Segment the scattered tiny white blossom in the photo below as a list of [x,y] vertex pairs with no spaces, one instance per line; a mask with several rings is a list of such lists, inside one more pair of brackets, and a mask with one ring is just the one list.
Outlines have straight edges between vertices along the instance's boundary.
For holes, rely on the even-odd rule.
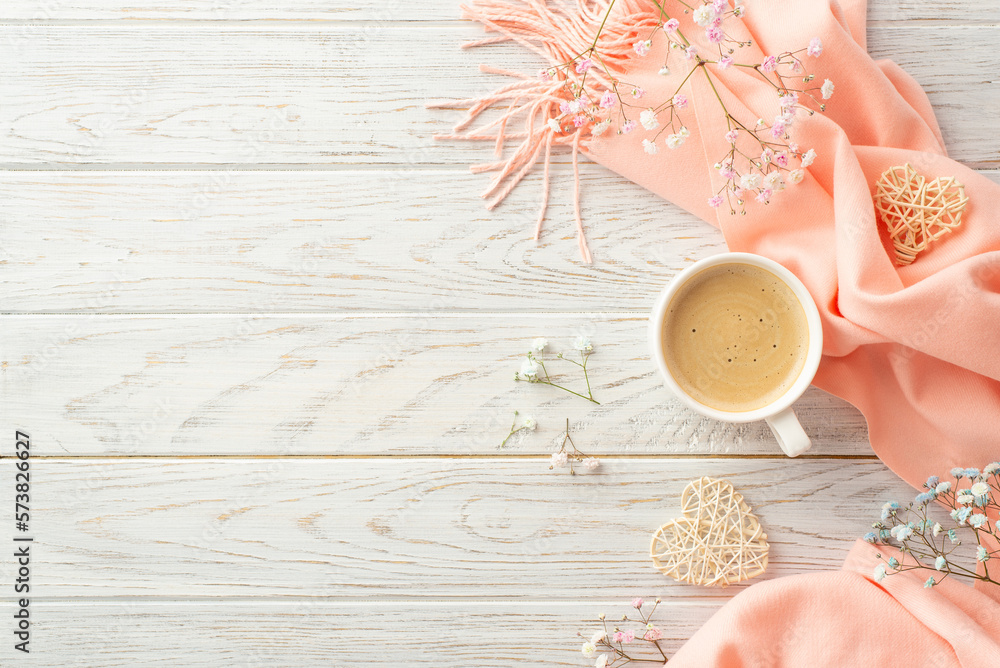
[[701,27],[705,27],[712,23],[716,17],[714,9],[709,5],[705,4],[697,8],[692,15],[695,22]]
[[542,352],[547,347],[548,343],[547,339],[541,337],[533,339],[531,346],[531,349],[536,352]]
[[801,165],[803,168],[808,167],[813,163],[817,156],[817,154],[814,149],[810,149],[801,157]]
[[633,44],[633,49],[636,54],[641,57],[647,55],[651,47],[651,40],[645,40],[643,41],[638,41]]
[[827,78],[821,88],[821,93],[824,100],[830,99],[834,92],[835,87],[833,82]]
[[982,562],[989,560],[990,556],[987,551],[983,546],[977,546],[977,561]]
[[582,352],[590,352],[593,350],[593,346],[589,337],[583,336],[582,335],[577,337],[574,341],[574,348]]
[[611,120],[609,118],[594,125],[591,129],[591,136],[595,137],[603,134],[608,128],[611,124]]
[[658,153],[658,148],[657,144],[653,141],[649,139],[643,139],[642,144],[644,151],[648,154],[652,155]]
[[885,579],[886,575],[886,568],[885,564],[880,563],[875,567],[874,572],[874,578],[876,582],[881,582]]
[[587,469],[592,471],[598,468],[600,463],[598,458],[593,457],[589,457],[583,460],[583,466]]
[[746,174],[741,177],[740,186],[744,189],[752,190],[758,188],[761,184],[761,178],[759,174]]
[[935,561],[935,569],[942,572],[947,565],[947,562],[944,556],[939,555]]
[[568,456],[566,452],[558,452],[552,454],[551,459],[551,466],[557,468],[562,467],[566,467],[568,464]]
[[802,182],[804,178],[804,171],[801,169],[794,169],[789,172],[788,177],[789,182],[796,185]]
[[591,643],[595,645],[605,639],[607,633],[603,630],[599,630],[593,634],[590,640]]
[[595,668],[607,668],[609,658],[607,654],[601,654],[597,659],[595,663]]
[[546,125],[555,132],[561,132],[562,130],[558,120],[554,118],[549,118]]
[[529,379],[537,377],[540,366],[537,362],[531,359],[526,359],[522,364],[520,371],[520,375],[524,376]]
[[649,108],[642,111],[639,118],[641,125],[647,130],[653,130],[659,127],[659,122],[657,118],[656,113],[653,109]]
[[582,645],[581,650],[582,654],[590,659],[596,655],[596,645],[592,640],[591,642],[587,642]]
[[537,422],[532,416],[528,416],[524,419],[522,427],[527,430],[534,431],[537,426]]

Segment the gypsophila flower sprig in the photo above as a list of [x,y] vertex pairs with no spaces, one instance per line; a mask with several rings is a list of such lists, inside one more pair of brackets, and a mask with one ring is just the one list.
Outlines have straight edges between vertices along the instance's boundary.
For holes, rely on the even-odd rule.
[[[880,520],[873,524],[873,530],[863,537],[870,543],[891,545],[904,553],[904,562],[892,556],[887,561],[880,555],[874,574],[875,580],[880,581],[892,574],[918,569],[933,571],[923,586],[931,588],[951,575],[1000,585],[1000,569],[989,570],[995,559],[1000,559],[1000,549],[987,549],[1000,543],[1000,532],[988,515],[1000,512],[1000,462],[993,462],[982,469],[953,468],[950,473],[955,482],[932,476],[923,484],[925,490],[904,508],[894,500],[883,505]],[[962,542],[963,535],[976,542],[976,561],[982,568],[982,573],[977,572],[976,564],[962,564],[953,554]],[[946,527],[928,518],[928,510],[933,502],[938,502],[948,509],[954,525]],[[914,563],[905,562],[905,555],[912,556]]]
[[599,616],[601,627],[588,636],[578,632],[578,636],[585,639],[580,652],[587,658],[593,660],[595,668],[613,668],[632,663],[653,664],[667,666],[667,655],[659,644],[663,637],[662,630],[652,622],[652,618],[660,602],[658,597],[652,606],[646,606],[642,598],[636,598],[630,603],[635,613],[624,614],[618,623],[609,625],[605,613]]
[[581,336],[574,341],[574,347],[580,359],[578,361],[561,352],[556,355],[555,359],[568,362],[581,368],[586,386],[586,394],[568,388],[553,381],[545,364],[544,356],[548,346],[548,341],[543,338],[535,339],[521,366],[520,370],[514,374],[515,381],[523,381],[551,386],[600,405],[593,395],[587,365],[589,358],[593,352],[593,346],[589,338]]
[[529,416],[524,417],[522,420],[518,421],[519,412],[515,410],[514,414],[514,418],[510,428],[509,432],[497,448],[503,448],[514,435],[515,434],[521,431],[533,431],[537,428],[537,423],[533,417]]
[[[616,124],[618,134],[626,134],[641,128],[646,134],[641,145],[648,156],[659,156],[661,143],[669,150],[680,149],[691,134],[684,120],[691,111],[687,84],[696,76],[706,79],[726,121],[725,139],[729,149],[713,166],[723,181],[707,202],[714,209],[726,204],[732,214],[746,212],[746,205],[750,200],[765,204],[788,184],[799,184],[817,155],[813,149],[802,151],[789,132],[800,116],[823,111],[834,90],[834,83],[828,79],[819,84],[814,74],[806,73],[807,60],[819,58],[823,52],[822,40],[815,38],[802,48],[765,56],[760,62],[741,62],[739,50],[752,46],[752,40],[735,38],[729,27],[747,14],[740,0],[703,0],[689,4],[681,0],[652,0],[655,18],[642,21],[633,29],[632,51],[637,58],[650,57],[656,35],[660,33],[666,45],[659,73],[665,76],[674,68],[687,73],[663,100],[649,100],[641,87],[613,74],[621,56],[602,52],[601,34],[616,3],[612,0],[590,46],[564,63],[540,71],[542,81],[563,81],[568,99],[561,102],[558,115],[547,123],[556,134],[585,132],[596,138]],[[773,120],[741,118],[729,111],[716,85],[719,73],[732,68],[743,68],[773,87],[776,101]],[[704,52],[686,36],[676,15],[688,15],[704,38],[699,40]]]
[[569,429],[569,420],[567,417],[566,424],[566,429],[559,450],[554,453],[551,457],[549,469],[551,470],[568,467],[571,475],[576,475],[574,464],[582,465],[586,470],[591,471],[597,469],[600,464],[600,460],[595,457],[589,456],[578,449],[576,445],[573,441]]

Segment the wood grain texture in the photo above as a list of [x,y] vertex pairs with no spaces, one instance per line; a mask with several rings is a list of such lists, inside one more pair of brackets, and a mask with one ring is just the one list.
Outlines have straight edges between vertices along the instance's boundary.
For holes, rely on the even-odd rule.
[[[17,657],[7,642],[0,647],[0,660],[17,660],[16,665],[57,665],[63,668],[126,668],[149,665],[195,668],[287,666],[334,668],[429,665],[439,668],[508,668],[515,665],[580,666],[593,665],[581,655],[578,632],[591,633],[601,627],[597,616],[602,612],[618,619],[629,610],[627,600],[585,603],[554,601],[525,602],[505,601],[336,601],[313,599],[263,601],[243,598],[189,601],[154,601],[127,599],[82,602],[41,600],[32,603],[38,646],[30,657]],[[661,623],[664,637],[660,644],[671,656],[717,609],[721,602],[664,601],[653,618]],[[10,605],[0,605],[0,613],[9,618],[14,612]]]
[[271,171],[9,172],[0,176],[0,274],[5,282],[4,312],[55,312],[382,311],[647,311],[668,278],[698,258],[726,250],[720,231],[598,165],[587,163],[582,167],[583,202],[596,265],[579,262],[568,166],[553,169],[555,184],[541,243],[533,241],[541,183],[540,174],[528,179],[497,212],[487,212],[477,194],[483,179],[461,168],[286,172]]
[[[605,314],[446,316],[429,314],[379,317],[297,316],[206,316],[202,317],[68,316],[7,317],[0,338],[3,354],[2,390],[8,415],[24,419],[36,443],[36,455],[195,454],[441,454],[549,453],[570,417],[579,447],[595,454],[780,454],[764,423],[733,425],[706,419],[682,407],[663,387],[647,351],[646,318]],[[512,380],[534,336],[548,336],[552,352],[570,351],[573,338],[582,334],[593,338],[595,351],[588,366],[599,407],[551,387]],[[797,404],[801,421],[814,440],[813,454],[871,455],[864,419],[855,408],[813,387]],[[517,410],[539,420],[537,432],[518,435],[504,452],[497,450]],[[556,360],[548,366],[570,389],[584,389],[584,379],[567,363]]]
[[[19,167],[51,163],[140,164],[466,164],[491,160],[488,147],[466,142],[434,143],[431,136],[446,131],[457,119],[456,112],[424,109],[427,99],[476,97],[505,82],[503,77],[481,74],[476,65],[482,61],[512,69],[535,71],[540,63],[512,47],[459,52],[459,43],[482,34],[470,23],[438,25],[338,24],[321,29],[305,23],[263,27],[230,23],[223,29],[211,23],[145,27],[57,25],[0,26],[0,62],[11,63],[0,82],[5,103],[0,110],[0,162]],[[993,58],[969,54],[991,54],[998,30],[992,26],[920,26],[901,21],[871,30],[870,51],[877,57],[894,57],[924,85],[938,113],[951,156],[975,168],[996,167],[1000,141],[995,118],[982,113],[1000,103]]]
[[[347,6],[327,0],[175,0],[139,7],[134,2],[122,0],[20,0],[0,7],[0,19],[14,19],[26,21],[73,20],[112,20],[135,21],[165,20],[244,21],[405,21],[409,22],[458,20],[460,0],[423,0],[419,2],[403,2],[399,0],[360,0]],[[914,22],[947,20],[951,24],[988,24],[1000,21],[1000,6],[988,3],[971,4],[965,0],[870,0],[868,11],[869,22],[906,20]]]
[[[693,261],[726,250],[720,231],[594,163],[582,166],[583,206],[595,265],[579,262],[568,166],[553,168],[554,189],[541,242],[533,242],[541,175],[528,178],[497,211],[487,212],[476,194],[483,179],[460,168],[279,172],[274,171],[10,172],[0,175],[0,273],[5,285],[4,312],[255,312],[486,311],[538,312],[555,311],[647,312],[664,282]],[[1000,171],[983,172],[1000,183]]]
[[[245,597],[449,598],[590,601],[627,600],[631,592],[673,600],[726,600],[749,584],[720,589],[675,583],[654,570],[648,555],[651,532],[678,513],[680,493],[689,480],[705,475],[731,480],[760,518],[771,546],[770,566],[763,578],[838,568],[857,537],[867,531],[885,499],[908,499],[914,492],[878,461],[792,460],[783,457],[753,460],[683,459],[607,459],[596,472],[575,475],[550,471],[546,459],[284,459],[166,460],[137,458],[93,461],[36,459],[31,467],[36,490],[33,502],[35,599],[132,596],[176,598]],[[12,523],[4,523],[0,536],[9,542]]]

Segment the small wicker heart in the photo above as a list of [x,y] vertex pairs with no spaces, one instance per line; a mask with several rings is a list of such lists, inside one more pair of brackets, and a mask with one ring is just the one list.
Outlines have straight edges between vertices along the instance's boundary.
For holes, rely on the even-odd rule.
[[763,573],[767,567],[769,546],[758,519],[744,500],[728,481],[703,477],[687,485],[682,495],[682,516],[663,525],[652,536],[651,557],[655,565],[663,574],[682,582],[713,586],[724,586],[755,577]]
[[876,184],[875,205],[879,217],[886,226],[894,246],[896,261],[899,265],[908,265],[931,243],[961,224],[962,215],[968,202],[963,185],[953,177],[937,178],[929,182],[908,163],[903,166],[892,167],[884,172]]

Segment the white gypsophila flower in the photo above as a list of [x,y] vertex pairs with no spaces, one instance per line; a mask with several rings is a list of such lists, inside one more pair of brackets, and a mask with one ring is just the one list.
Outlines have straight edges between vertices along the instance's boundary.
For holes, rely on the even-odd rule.
[[948,492],[951,488],[951,482],[946,481],[944,482],[940,482],[935,488],[935,492],[938,494],[943,494]]
[[658,148],[657,144],[649,139],[642,139],[642,145],[644,150],[646,154],[654,155],[658,153]]
[[590,338],[582,335],[579,335],[574,341],[574,348],[582,352],[591,352],[593,348]]
[[591,136],[596,137],[602,135],[608,128],[611,124],[611,120],[604,120],[599,123],[595,124],[591,129]]
[[712,23],[716,17],[715,11],[711,5],[702,5],[694,11],[692,16],[694,21],[701,27],[705,27]]
[[609,659],[607,654],[601,654],[597,659],[595,663],[595,668],[606,668]]
[[746,190],[751,190],[759,188],[761,184],[761,178],[759,174],[746,174],[741,177],[740,182],[741,187]]
[[540,365],[534,360],[530,359],[526,359],[522,364],[520,371],[520,375],[530,379],[537,377],[540,367]]
[[678,148],[684,144],[686,137],[679,133],[668,135],[665,140],[665,144],[668,148],[672,150]]
[[816,160],[817,154],[814,149],[810,149],[801,157],[801,166],[804,168],[809,167]]
[[794,169],[789,172],[788,177],[788,181],[794,185],[796,185],[802,182],[804,178],[804,171],[801,169]]
[[965,491],[961,493],[960,492],[956,498],[957,502],[962,505],[968,505],[973,503],[975,499],[973,495],[970,494]]
[[824,100],[830,99],[834,92],[835,87],[833,82],[827,78],[821,88],[821,93]]
[[558,133],[563,131],[558,120],[554,118],[548,118],[547,124],[551,130]]
[[942,527],[940,523],[936,522],[935,523],[932,529],[932,534],[934,538],[938,537],[942,530]]
[[531,431],[535,430],[537,426],[536,420],[532,416],[528,416],[523,419],[522,428]]
[[543,352],[546,347],[547,347],[548,343],[547,339],[540,337],[533,340],[531,346],[531,350],[538,352]]
[[587,642],[582,645],[581,650],[582,654],[589,658],[593,658],[596,654],[596,648],[595,643],[591,642]]
[[947,562],[944,556],[939,555],[935,561],[935,569],[939,571],[943,571],[947,565]]
[[583,466],[588,470],[592,471],[598,468],[600,463],[599,459],[593,457],[589,457],[583,460]]
[[551,457],[551,466],[557,468],[564,467],[568,465],[568,456],[566,452],[556,452]]
[[973,484],[970,491],[979,501],[985,501],[990,491],[990,486],[984,482],[978,482]]
[[764,180],[765,186],[773,191],[781,191],[785,189],[785,182],[780,172],[774,171],[776,172],[771,172],[765,176]]
[[659,124],[656,113],[652,108],[641,111],[639,119],[641,124],[647,130],[653,130],[659,127]]
[[605,639],[607,633],[603,630],[599,630],[592,635],[590,642],[595,645]]
[[886,575],[886,568],[885,564],[880,563],[875,567],[874,572],[874,578],[876,582],[881,582],[885,579]]

